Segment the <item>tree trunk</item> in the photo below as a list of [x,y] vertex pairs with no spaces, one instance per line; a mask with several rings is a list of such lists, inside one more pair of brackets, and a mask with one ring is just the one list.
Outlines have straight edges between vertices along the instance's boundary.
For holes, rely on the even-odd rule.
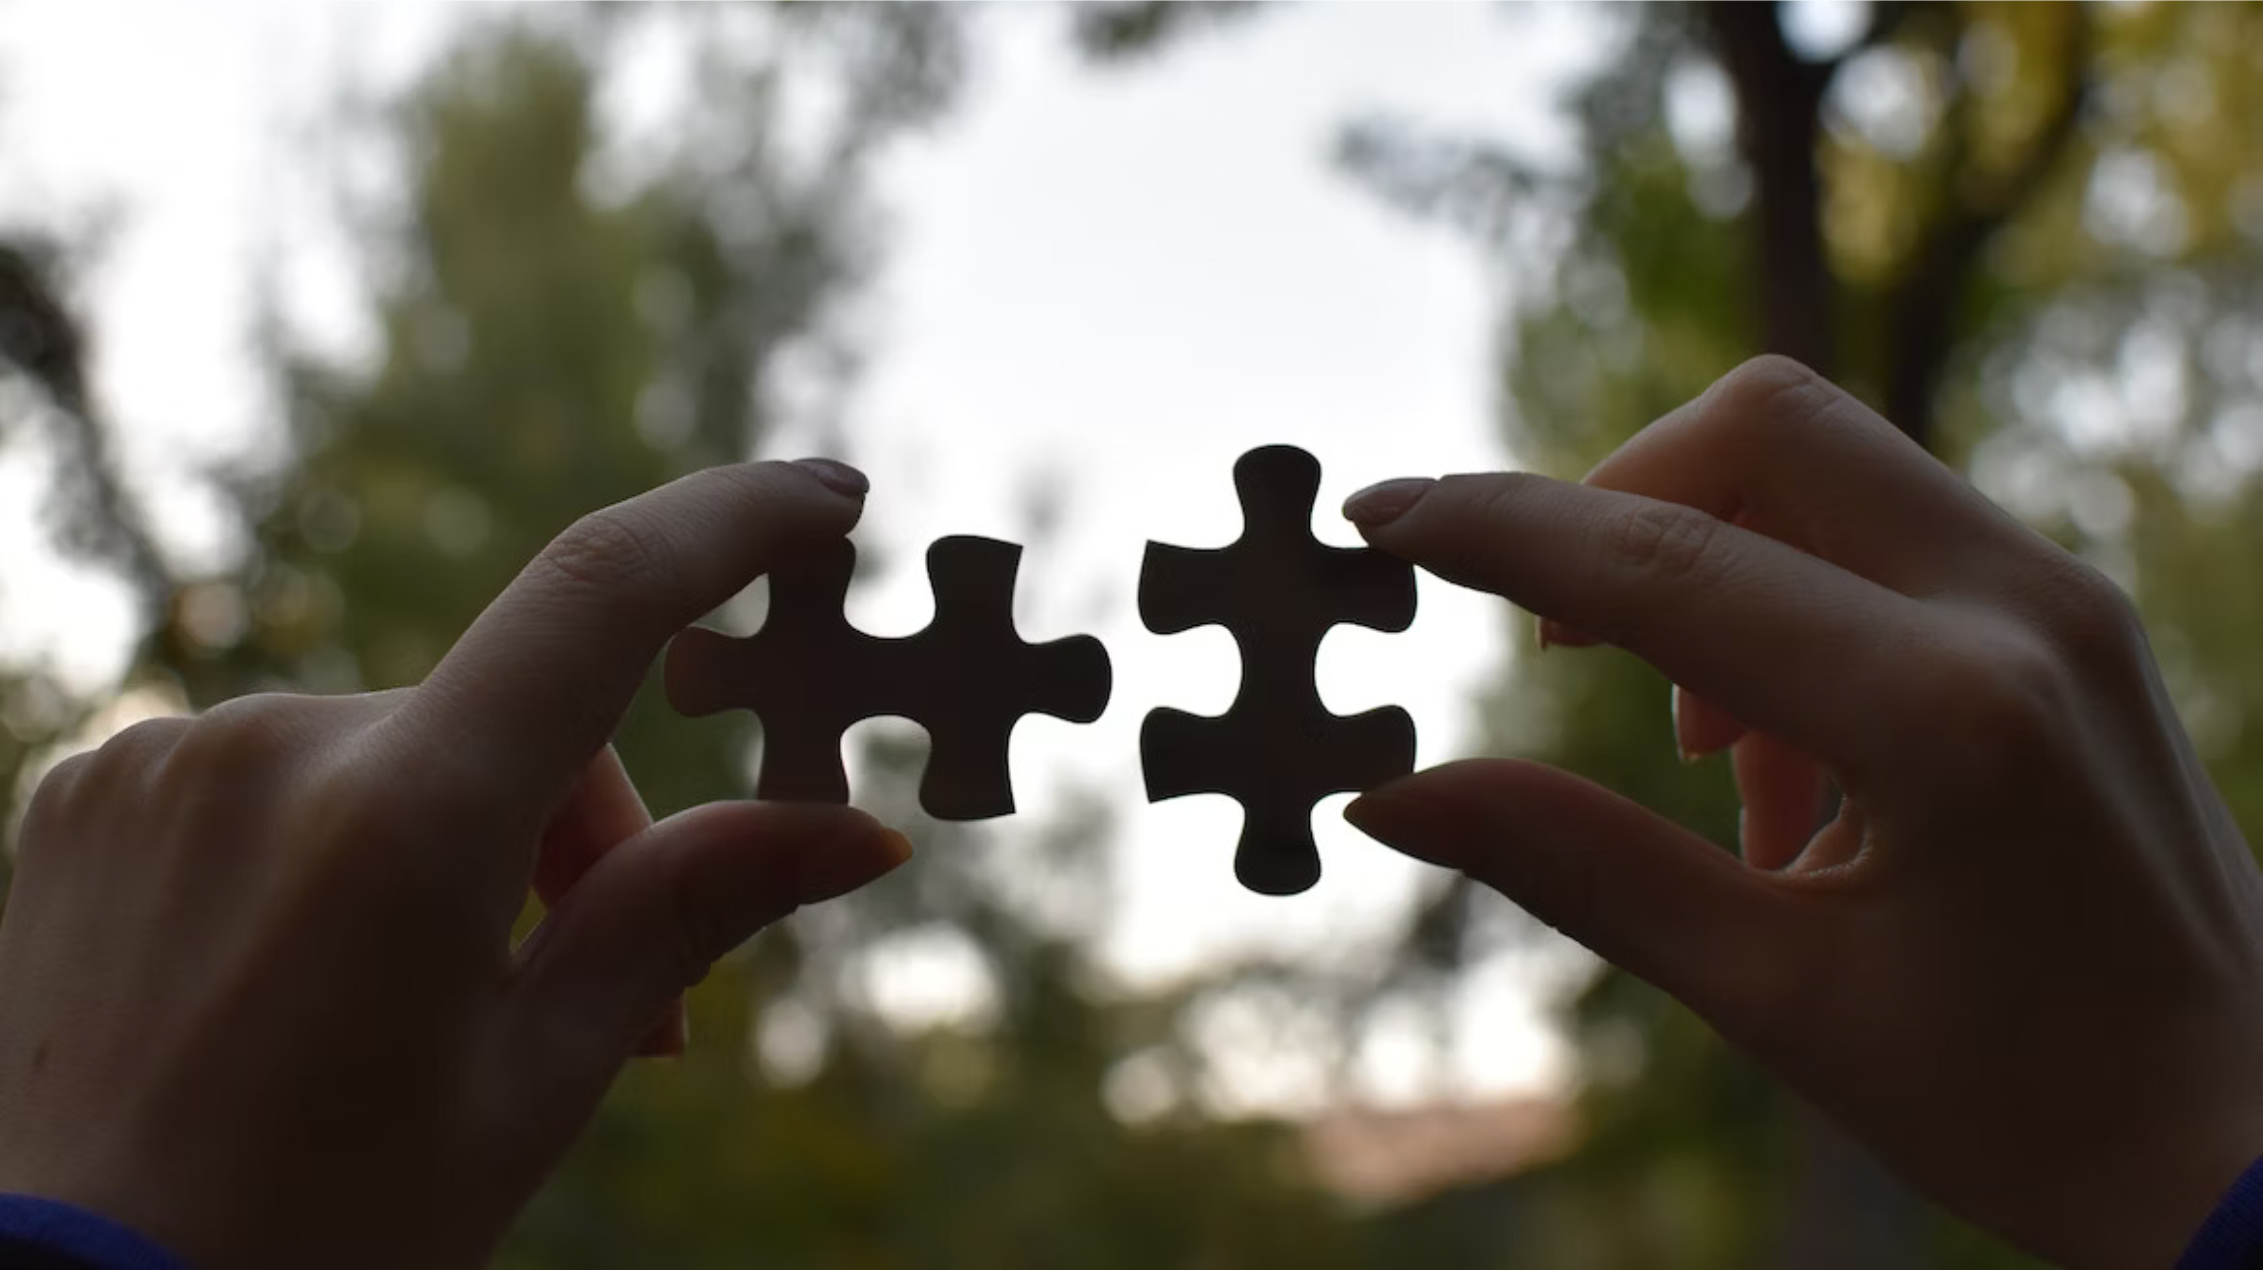
[[[1777,4],[1712,3],[1702,11],[1736,95],[1740,152],[1754,183],[1761,328],[1767,350],[1793,357],[1828,378],[1840,375],[1835,316],[1838,289],[1826,256],[1821,223],[1822,189],[1817,160],[1822,104],[1832,67],[1800,61],[1782,40]],[[1916,1266],[1922,1263],[1924,1207],[1849,1136],[1802,1101],[1794,1103],[1789,1147],[1796,1169],[1777,1258],[1790,1267]]]

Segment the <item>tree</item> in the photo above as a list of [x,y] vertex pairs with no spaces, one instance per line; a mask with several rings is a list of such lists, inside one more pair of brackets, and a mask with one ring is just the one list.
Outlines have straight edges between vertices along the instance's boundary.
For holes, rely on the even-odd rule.
[[[693,468],[750,454],[777,416],[770,385],[794,367],[854,368],[853,351],[829,322],[874,249],[862,172],[874,149],[942,104],[958,54],[951,10],[888,6],[601,18],[594,27],[522,17],[475,25],[390,120],[402,166],[399,205],[374,208],[378,350],[371,366],[336,365],[283,347],[278,379],[292,442],[281,464],[238,481],[257,549],[238,571],[189,584],[151,645],[148,673],[179,678],[197,705],[268,686],[340,691],[416,682],[522,563],[575,517]],[[1003,870],[980,831],[926,823],[907,806],[916,749],[886,740],[867,759],[859,797],[920,841],[921,858],[882,887],[793,920],[723,965],[696,994],[693,1050],[683,1060],[630,1072],[505,1248],[505,1260],[538,1263],[1327,1263],[1356,1248],[1352,1219],[1308,1182],[1282,1128],[1181,1120],[1129,1126],[1105,1099],[1111,1072],[1127,1052],[1174,1064],[1178,1002],[1099,991],[1077,933],[1103,901],[1096,816],[1073,817]],[[686,23],[705,60],[699,115],[681,151],[622,179],[595,101],[608,51],[633,22]],[[748,790],[751,730],[742,717],[685,721],[647,691],[616,733],[616,747],[657,813]],[[906,1026],[862,991],[871,947],[907,929],[969,953],[995,1000],[981,1021]],[[818,73],[839,107],[813,158],[785,104]]]

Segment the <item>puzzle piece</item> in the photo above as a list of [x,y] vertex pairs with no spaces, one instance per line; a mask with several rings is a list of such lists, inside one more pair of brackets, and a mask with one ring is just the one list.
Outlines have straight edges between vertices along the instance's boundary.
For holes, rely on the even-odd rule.
[[1343,718],[1325,709],[1312,674],[1321,640],[1332,626],[1346,622],[1386,631],[1405,631],[1415,615],[1415,580],[1411,565],[1373,549],[1329,547],[1309,531],[1321,468],[1311,455],[1293,446],[1271,446],[1248,452],[1235,464],[1234,477],[1244,516],[1243,535],[1226,549],[1198,550],[1149,542],[1139,584],[1139,609],[1149,629],[1165,635],[1212,623],[1229,629],[1241,652],[1242,682],[1226,714],[1208,718],[1166,708],[1152,711],[1142,724],[1141,753],[1150,801],[1198,793],[1225,793],[1243,804],[1245,821],[1234,865],[1240,881],[1255,892],[1287,896],[1312,886],[1321,873],[1310,822],[1312,805],[1333,792],[1362,791],[1412,770],[1415,748],[1414,724],[1404,710],[1390,706]]
[[765,729],[758,798],[846,803],[849,790],[840,752],[842,732],[857,721],[879,715],[906,716],[927,728],[932,748],[920,791],[922,807],[939,819],[972,821],[1014,811],[1008,760],[1010,734],[1021,716],[1037,712],[1085,724],[1100,717],[1110,696],[1111,670],[1107,654],[1095,637],[1079,636],[1033,645],[1019,639],[1011,613],[1021,547],[988,538],[955,535],[933,543],[926,560],[937,607],[931,625],[907,638],[876,638],[850,627],[842,611],[853,569],[855,548],[845,539],[772,574],[769,617],[751,637],[733,637],[700,628],[683,632],[671,643],[664,676],[670,703],[693,717],[736,707],[753,710]]

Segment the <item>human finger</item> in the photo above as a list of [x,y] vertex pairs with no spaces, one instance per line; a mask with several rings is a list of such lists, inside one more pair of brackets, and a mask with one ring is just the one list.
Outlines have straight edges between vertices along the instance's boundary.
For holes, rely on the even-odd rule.
[[1352,802],[1344,816],[1363,831],[1412,857],[1457,870],[1495,890],[1599,955],[1681,999],[1725,1028],[1770,1016],[1781,1004],[1787,967],[1799,966],[1808,922],[1797,901],[1730,854],[1636,803],[1576,776],[1530,761],[1490,759],[1455,762],[1396,780]]
[[1901,725],[1914,665],[1902,652],[1923,644],[1936,620],[1921,604],[1794,547],[1682,505],[1525,474],[1464,475],[1375,486],[1347,501],[1346,512],[1371,544],[1460,584],[1491,591],[1600,640],[1628,649],[1749,725],[1776,733],[1811,753],[1858,771],[1898,757],[1908,730]]
[[1586,484],[1694,507],[1723,520],[1737,520],[1908,595],[1933,594],[2033,557],[2043,542],[1898,429],[1851,395],[1791,359],[1770,355],[1748,361],[1717,381],[1704,394],[1647,426],[1588,474]]
[[1813,759],[1767,733],[1748,732],[1733,745],[1732,760],[1742,808],[1739,840],[1746,863],[1763,871],[1782,869],[1798,858],[1820,826],[1825,781],[1822,769]]
[[[534,892],[545,908],[554,910],[602,856],[651,826],[652,818],[614,748],[608,743],[591,759],[562,807],[552,816],[539,845],[533,881]],[[689,1035],[682,996],[677,997],[638,1048],[639,1055],[680,1055]]]
[[665,641],[784,560],[848,532],[859,517],[864,479],[852,469],[826,461],[729,465],[707,469],[584,517],[550,543],[468,629],[396,719],[422,753],[438,755],[450,770],[467,776],[482,792],[509,791],[547,812],[606,741]]
[[1597,640],[1569,626],[1543,616],[1535,620],[1535,642],[1538,649],[1544,652],[1548,649],[1557,647],[1574,648],[1585,648],[1600,644]]
[[650,1032],[672,998],[704,977],[712,963],[760,930],[805,905],[841,895],[885,875],[910,856],[909,842],[862,812],[845,806],[738,801],[703,805],[664,819],[601,858],[523,948],[513,997],[518,1053],[509,1063],[556,1099],[561,1085],[593,1100],[625,1057]]
[[1733,745],[1747,733],[1745,726],[1732,715],[1700,695],[1675,684],[1672,690],[1671,712],[1678,755],[1686,762],[1691,762]]

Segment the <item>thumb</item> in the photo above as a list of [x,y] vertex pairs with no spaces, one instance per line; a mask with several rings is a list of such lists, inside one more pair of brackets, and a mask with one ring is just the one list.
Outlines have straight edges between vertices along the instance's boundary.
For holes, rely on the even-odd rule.
[[1683,1001],[1725,1033],[1742,1040],[1786,1009],[1793,979],[1808,974],[1814,954],[1800,944],[1802,908],[1771,879],[1713,844],[1626,798],[1569,773],[1525,760],[1472,760],[1445,765],[1380,786],[1349,805],[1344,816],[1360,830],[1412,857],[1456,870],[1494,889],[1600,956]]
[[522,950],[514,991],[518,1043],[541,1054],[521,1056],[522,1073],[550,1072],[575,1085],[588,1085],[592,1102],[681,991],[703,979],[714,962],[761,929],[807,904],[850,892],[893,870],[911,855],[910,841],[860,811],[837,805],[721,801],[667,817],[606,853],[564,898]]

